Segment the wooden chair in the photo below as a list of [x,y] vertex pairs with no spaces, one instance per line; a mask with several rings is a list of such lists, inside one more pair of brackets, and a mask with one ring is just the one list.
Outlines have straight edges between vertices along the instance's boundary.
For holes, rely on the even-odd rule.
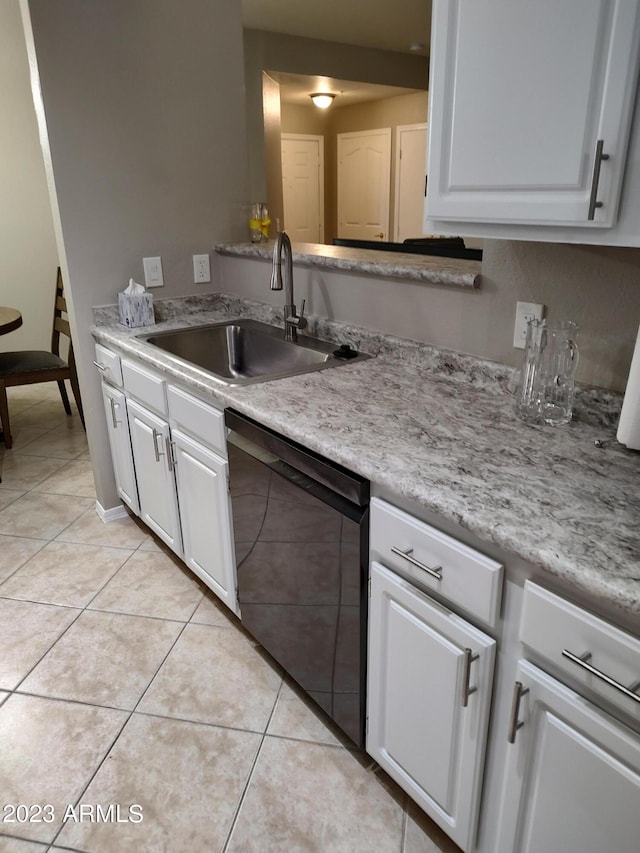
[[[63,295],[63,284],[60,267],[57,272],[51,351],[16,351],[0,353],[0,421],[5,446],[8,450],[12,445],[6,387],[53,381],[57,381],[66,415],[72,414],[64,380],[69,380],[81,420],[84,428],[83,411],[68,320],[62,315],[67,313],[66,301]],[[68,360],[64,361],[60,356],[60,335],[65,335],[69,338]]]

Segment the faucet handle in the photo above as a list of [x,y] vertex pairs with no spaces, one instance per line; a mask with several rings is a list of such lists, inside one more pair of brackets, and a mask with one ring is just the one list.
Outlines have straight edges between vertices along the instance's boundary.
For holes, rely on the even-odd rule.
[[297,319],[296,325],[298,329],[303,329],[307,327],[308,323],[306,318],[304,318],[304,313],[306,301],[307,300],[303,299],[301,305],[300,313]]

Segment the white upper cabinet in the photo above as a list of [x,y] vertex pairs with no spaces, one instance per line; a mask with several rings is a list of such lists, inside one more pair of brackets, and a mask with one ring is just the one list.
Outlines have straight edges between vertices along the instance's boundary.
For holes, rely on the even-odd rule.
[[[636,95],[640,49],[640,0],[540,0],[534,4],[509,0],[434,0],[431,56],[428,189],[425,214],[431,231],[433,222],[544,226],[562,240],[562,228],[577,227],[583,242],[609,242],[600,237],[590,240],[589,235],[615,227],[625,172],[631,121]],[[475,231],[481,236],[510,236],[509,231],[493,231],[483,228]],[[460,233],[474,233],[470,227]]]

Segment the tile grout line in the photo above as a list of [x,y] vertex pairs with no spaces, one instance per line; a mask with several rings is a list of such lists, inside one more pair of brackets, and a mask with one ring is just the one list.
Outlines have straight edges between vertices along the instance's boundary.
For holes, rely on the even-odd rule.
[[227,853],[228,848],[250,785],[260,755],[267,736],[267,732],[275,711],[284,683],[284,677],[281,677],[281,681],[274,702],[259,743],[258,748],[247,777],[245,785],[239,799],[227,836],[220,853]]

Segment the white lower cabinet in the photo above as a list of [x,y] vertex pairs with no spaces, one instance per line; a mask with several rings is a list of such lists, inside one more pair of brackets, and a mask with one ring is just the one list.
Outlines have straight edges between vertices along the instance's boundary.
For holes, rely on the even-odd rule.
[[400,577],[374,561],[371,565],[368,646],[367,751],[434,821],[440,825],[463,850],[471,850],[474,844],[480,798],[495,653],[495,641]]
[[140,506],[140,517],[173,551],[182,557],[182,545],[180,531],[180,519],[174,473],[173,450],[168,422],[158,417],[133,400],[127,399],[127,406]]
[[124,502],[140,517],[233,612],[239,615],[236,590],[236,576],[226,454],[226,439],[223,411],[175,385],[167,383],[163,376],[130,358],[124,359],[101,345],[96,345],[97,366],[103,376],[102,389],[108,433],[118,493]]
[[125,397],[122,392],[102,381],[102,392],[108,433],[117,491],[122,500],[127,504],[134,513],[139,514],[139,505],[135,471],[133,461]]
[[194,573],[210,587],[227,606],[237,613],[237,607],[234,559],[230,536],[231,520],[228,486],[228,462],[179,430],[174,428],[172,435],[175,451],[175,470],[182,526],[184,560]]
[[497,853],[552,853],[559,851],[586,853],[637,853],[640,843],[640,740],[634,732],[532,664],[524,660],[519,663],[512,711],[511,734],[505,771],[498,835],[494,848]]

